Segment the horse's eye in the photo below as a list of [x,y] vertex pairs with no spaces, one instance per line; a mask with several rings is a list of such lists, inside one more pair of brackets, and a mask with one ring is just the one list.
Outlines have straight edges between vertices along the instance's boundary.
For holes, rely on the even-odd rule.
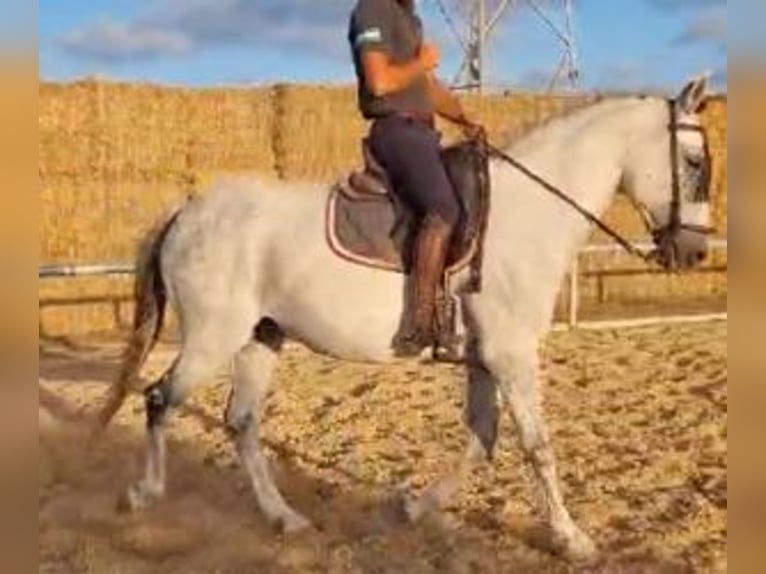
[[695,156],[686,156],[686,162],[689,167],[694,170],[700,170],[703,166],[703,158]]

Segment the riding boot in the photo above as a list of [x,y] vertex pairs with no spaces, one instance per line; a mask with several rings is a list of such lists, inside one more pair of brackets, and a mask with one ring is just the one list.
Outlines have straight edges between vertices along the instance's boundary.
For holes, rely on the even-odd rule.
[[407,321],[403,330],[397,337],[394,345],[397,356],[404,357],[419,356],[424,349],[436,343],[435,314],[437,292],[444,273],[444,269],[452,232],[452,227],[437,215],[429,215],[424,220],[419,231],[415,247],[411,281],[412,310],[411,321]]

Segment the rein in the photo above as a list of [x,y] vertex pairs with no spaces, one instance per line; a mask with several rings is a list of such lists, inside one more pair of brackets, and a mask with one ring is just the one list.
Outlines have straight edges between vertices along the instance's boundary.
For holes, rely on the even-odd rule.
[[[563,190],[547,181],[541,176],[502,150],[490,143],[484,128],[471,124],[462,118],[445,118],[460,127],[479,128],[479,134],[473,137],[486,150],[488,157],[496,157],[507,163],[573,209],[611,238],[629,254],[637,257],[648,263],[658,262],[658,250],[647,254],[633,245],[630,241],[592,212],[581,205]],[[681,219],[681,189],[678,150],[678,134],[681,130],[702,132],[705,143],[706,162],[710,159],[704,129],[698,125],[679,123],[676,111],[676,101],[668,98],[669,118],[670,151],[672,193],[668,223],[651,231],[658,244],[666,243],[673,244],[681,230],[686,230],[706,234],[714,233],[713,228],[684,223]]]
[[492,156],[498,157],[541,186],[556,197],[568,205],[610,237],[627,252],[649,263],[654,262],[655,258],[638,249],[623,236],[590,211],[581,205],[562,190],[549,182],[520,162],[485,140],[483,144]]

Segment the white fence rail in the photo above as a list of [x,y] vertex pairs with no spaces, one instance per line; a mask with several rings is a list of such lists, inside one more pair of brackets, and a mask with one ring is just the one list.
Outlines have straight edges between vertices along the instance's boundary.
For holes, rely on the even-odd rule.
[[87,265],[65,264],[61,265],[53,264],[48,265],[41,265],[39,268],[39,278],[57,278],[72,277],[105,276],[130,275],[135,274],[135,266],[131,264],[95,264]]
[[[624,252],[621,246],[614,244],[592,244],[582,249],[574,259],[570,268],[568,286],[568,318],[566,324],[555,326],[558,330],[578,328],[589,329],[602,329],[645,326],[660,323],[688,323],[727,319],[727,313],[702,313],[678,315],[662,315],[638,318],[595,321],[580,321],[580,259],[582,255],[597,253],[603,254]],[[711,250],[727,251],[727,241],[723,239],[710,239],[708,245]],[[638,249],[646,253],[650,252],[655,246],[650,243],[637,243],[633,245]]]
[[[624,252],[620,246],[615,244],[595,244],[583,248],[571,264],[568,285],[568,317],[566,323],[556,325],[554,330],[581,329],[606,329],[644,326],[661,323],[683,323],[700,322],[727,319],[727,313],[711,313],[676,315],[662,315],[629,319],[586,321],[580,321],[580,257],[587,254],[600,253],[606,254]],[[129,275],[135,274],[135,268],[132,264],[114,263],[85,265],[67,264],[62,265],[52,264],[39,266],[39,279],[75,277],[112,276]],[[709,245],[711,250],[725,251],[727,247],[727,240],[710,240]],[[655,247],[649,243],[639,243],[634,245],[639,249],[647,252]]]

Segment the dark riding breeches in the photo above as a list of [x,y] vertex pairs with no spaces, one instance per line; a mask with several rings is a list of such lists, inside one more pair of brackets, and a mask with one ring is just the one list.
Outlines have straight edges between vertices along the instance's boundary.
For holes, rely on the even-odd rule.
[[404,204],[415,210],[420,220],[430,215],[437,215],[452,228],[456,225],[460,215],[460,207],[441,159],[439,135],[430,125],[423,121],[394,115],[376,120],[370,131],[369,141],[373,154],[386,171],[393,187],[393,193],[397,194]]

